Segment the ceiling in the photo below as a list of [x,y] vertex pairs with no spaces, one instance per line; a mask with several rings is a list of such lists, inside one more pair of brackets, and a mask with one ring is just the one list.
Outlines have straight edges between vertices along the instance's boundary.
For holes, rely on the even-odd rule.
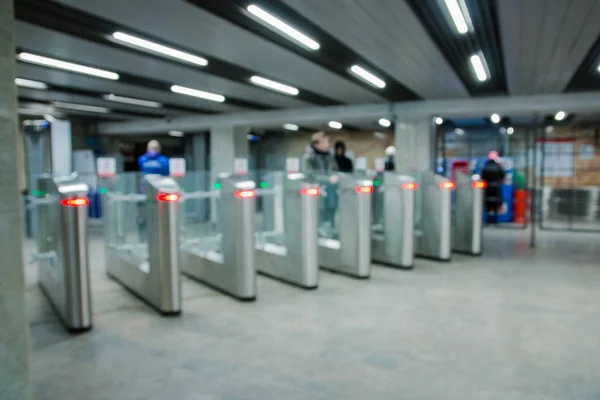
[[[109,80],[18,61],[17,76],[46,83],[47,90],[19,88],[20,109],[45,110],[62,116],[87,117],[102,120],[122,120],[151,117],[160,118],[190,114],[261,110],[318,106],[505,95],[520,95],[600,90],[600,0],[456,0],[467,8],[470,24],[468,32],[459,35],[444,0],[170,0],[17,0],[16,5],[16,50],[119,73],[119,80]],[[310,50],[275,32],[246,11],[250,4],[261,7],[319,43],[319,50]],[[196,65],[133,46],[126,46],[111,36],[116,30],[207,59],[208,66]],[[298,95],[284,94],[251,84],[250,79],[255,74],[298,89]],[[173,84],[226,96],[223,103],[170,92]],[[350,72],[352,65],[358,65],[383,80],[386,87],[375,87]],[[108,108],[108,113],[81,112],[60,108],[55,101]],[[104,98],[108,94],[158,102],[160,107],[118,103]],[[485,81],[478,80],[469,59],[474,54],[482,55],[488,76]],[[366,121],[355,129],[383,129],[374,121]]]

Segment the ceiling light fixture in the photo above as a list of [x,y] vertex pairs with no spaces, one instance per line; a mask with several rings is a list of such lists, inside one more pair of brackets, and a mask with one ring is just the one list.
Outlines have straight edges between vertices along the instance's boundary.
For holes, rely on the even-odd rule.
[[329,127],[337,130],[341,129],[343,125],[340,122],[336,121],[330,121],[328,124]]
[[460,34],[464,34],[468,32],[472,24],[468,10],[463,0],[445,0],[446,6],[457,30]]
[[111,101],[128,104],[143,106],[147,107],[158,108],[162,107],[162,103],[152,101],[139,99],[120,96],[112,94],[106,94],[102,96],[105,100]]
[[439,117],[435,117],[434,120],[437,125],[442,125],[444,122],[443,118]]
[[120,41],[130,44],[168,56],[174,58],[202,66],[206,66],[209,62],[204,58],[200,57],[156,43],[121,32],[114,32],[112,37]]
[[257,76],[253,76],[249,79],[253,84],[267,88],[273,90],[294,96],[299,94],[299,90],[297,88],[277,82],[263,77]]
[[474,71],[478,80],[482,82],[486,81],[489,77],[488,71],[487,64],[484,57],[482,52],[479,52],[479,54],[475,54],[470,57],[470,61]]
[[391,125],[391,121],[387,119],[383,118],[380,118],[378,122],[381,126],[386,127],[390,127]]
[[225,102],[225,96],[208,92],[203,91],[176,85],[171,86],[171,91],[177,93],[186,95],[205,99],[217,102]]
[[297,131],[299,130],[299,126],[295,124],[293,124],[287,123],[289,124],[284,124],[283,127],[284,129],[292,131]]
[[252,15],[256,17],[263,22],[274,28],[278,31],[286,35],[310,50],[317,50],[320,48],[320,44],[316,41],[297,30],[281,20],[256,5],[252,4],[247,7],[247,11]]
[[57,101],[52,103],[54,107],[73,110],[80,111],[94,112],[103,113],[107,113],[110,111],[108,108],[104,107],[85,105],[70,103]]
[[465,131],[464,130],[460,128],[457,128],[454,130],[455,134],[460,135],[464,135]]
[[44,114],[43,116],[45,120],[49,122],[50,123],[54,123],[56,120],[52,115],[48,114]]
[[509,135],[512,135],[514,133],[514,129],[513,127],[509,127],[506,129],[506,133]]
[[567,113],[563,111],[560,111],[555,114],[554,119],[557,121],[561,121],[565,119],[567,115]]
[[186,134],[185,133],[181,131],[172,130],[168,132],[168,135],[174,137],[182,137]]
[[15,81],[14,81],[17,86],[22,87],[34,89],[39,89],[44,90],[48,88],[48,85],[45,83],[33,80],[26,79],[20,78],[15,78]]
[[24,52],[23,52],[18,55],[19,60],[31,63],[65,70],[89,75],[112,80],[119,80],[119,74],[112,72],[96,68],[81,65],[73,63],[46,57]]
[[386,84],[383,80],[361,67],[357,65],[353,65],[350,69],[351,72],[368,83],[380,89],[385,88]]
[[501,118],[498,113],[493,113],[490,118],[491,120],[494,124],[498,124],[501,120]]

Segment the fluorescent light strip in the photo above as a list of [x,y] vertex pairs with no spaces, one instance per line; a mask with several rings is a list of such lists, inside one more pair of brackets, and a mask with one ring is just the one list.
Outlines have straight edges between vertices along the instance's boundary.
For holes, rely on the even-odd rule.
[[169,137],[170,136],[177,137],[184,137],[185,133],[181,131],[172,130],[168,132]]
[[158,102],[151,101],[139,99],[120,96],[112,94],[106,94],[102,96],[105,100],[117,102],[122,103],[142,106],[156,108],[161,108],[162,104]]
[[53,123],[56,122],[56,117],[55,119],[52,115],[48,114],[44,114],[43,116],[45,120],[49,122],[49,123]]
[[23,61],[46,66],[65,70],[94,76],[112,80],[118,80],[120,76],[116,73],[100,69],[89,67],[77,64],[46,57],[24,52],[18,55],[18,58]]
[[258,76],[252,76],[250,79],[251,82],[255,84],[273,90],[294,96],[299,94],[299,90],[297,88],[290,86],[268,79]]
[[336,129],[338,130],[342,128],[342,123],[335,121],[330,121],[328,124],[328,126],[334,129]]
[[320,44],[314,40],[272,15],[256,5],[252,4],[247,7],[247,11],[258,18],[301,44],[311,50],[317,50],[320,48]]
[[15,84],[20,87],[30,88],[35,89],[39,89],[44,90],[48,88],[48,85],[42,82],[27,79],[19,78],[15,78]]
[[[467,8],[465,7],[460,7],[458,0],[445,0],[446,6],[455,25],[457,30],[461,34],[466,34],[469,30],[469,26],[467,22],[467,18],[470,20]],[[466,18],[463,14],[463,10],[466,14]]]
[[186,95],[205,99],[217,102],[224,102],[226,97],[221,95],[194,89],[176,85],[171,86],[171,91],[177,93]]
[[197,56],[159,44],[121,32],[114,32],[112,37],[118,40],[165,55],[201,66],[206,66],[208,63],[207,59]]
[[565,119],[567,115],[567,113],[563,111],[558,111],[560,112],[557,112],[554,118],[557,121],[561,121]]
[[372,73],[357,65],[353,65],[350,69],[351,72],[368,83],[378,88],[385,88],[386,84],[383,80],[372,74]]
[[107,113],[110,111],[108,108],[104,107],[93,106],[62,102],[57,101],[52,103],[54,107],[79,111],[92,112],[103,113]]
[[378,122],[381,126],[386,127],[390,127],[391,125],[391,121],[387,119],[383,118],[380,118]]
[[470,61],[472,65],[474,71],[478,79],[478,80],[482,82],[487,80],[488,78],[483,62],[480,56],[480,55],[475,54],[470,57]]
[[284,124],[283,127],[284,129],[292,131],[297,131],[299,130],[299,126],[294,124],[291,124],[287,123],[289,124]]

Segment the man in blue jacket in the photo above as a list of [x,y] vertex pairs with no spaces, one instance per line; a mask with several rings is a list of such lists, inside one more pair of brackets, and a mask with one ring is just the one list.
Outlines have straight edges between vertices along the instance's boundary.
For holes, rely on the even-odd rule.
[[169,158],[160,154],[161,148],[160,143],[156,140],[151,140],[147,146],[147,152],[138,158],[138,165],[142,174],[157,174],[165,176],[169,175]]

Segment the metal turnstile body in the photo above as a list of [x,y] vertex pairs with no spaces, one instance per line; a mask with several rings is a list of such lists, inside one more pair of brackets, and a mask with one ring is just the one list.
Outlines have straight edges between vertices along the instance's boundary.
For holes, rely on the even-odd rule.
[[217,211],[217,220],[221,230],[220,234],[215,237],[203,237],[197,245],[189,245],[184,243],[182,250],[182,272],[190,277],[242,300],[254,300],[256,296],[256,276],[254,238],[255,183],[244,177],[228,176],[221,176],[219,180],[220,192],[213,192],[220,195],[214,201]]
[[[319,263],[322,268],[342,273],[359,278],[369,278],[371,271],[371,206],[373,187],[373,181],[348,175],[339,175],[337,209],[339,233],[336,238],[319,237],[318,242],[319,247],[318,251]],[[332,191],[332,185],[328,185],[328,191]]]
[[88,186],[78,180],[76,176],[62,178],[43,177],[38,180],[38,191],[44,194],[43,198],[37,199],[34,203],[37,209],[37,238],[38,252],[35,256],[39,266],[39,285],[69,331],[83,331],[92,328],[92,311],[90,287],[87,220],[88,216]]
[[483,206],[484,198],[485,182],[478,179],[478,176],[473,177],[466,174],[456,173],[456,187],[454,197],[452,248],[455,251],[475,255],[480,255],[482,251]]
[[[171,178],[158,175],[147,175],[143,177],[146,194],[128,195],[120,195],[117,188],[106,194],[104,206],[106,257],[108,275],[119,282],[131,291],[163,314],[177,314],[181,312],[181,282],[180,273],[179,228],[180,220],[179,185]],[[127,233],[120,227],[125,215],[123,206],[126,202],[138,204],[145,208],[143,234],[147,242],[137,249],[126,243]]]
[[413,177],[402,175],[391,172],[377,174],[375,181],[379,183],[374,186],[373,228],[371,240],[371,250],[373,260],[401,268],[412,268],[414,264],[415,252],[414,211],[415,191],[418,185]]
[[263,230],[255,235],[256,261],[257,269],[261,273],[304,288],[316,288],[318,284],[318,267],[317,225],[319,193],[318,184],[306,182],[303,174],[286,174],[279,172],[273,172],[266,175],[264,179],[268,186],[273,188],[274,192],[262,196],[263,206]]
[[415,246],[416,256],[435,259],[448,262],[451,258],[451,213],[452,191],[455,185],[453,181],[429,171],[425,171],[419,174],[417,179],[418,189],[416,193],[415,232],[416,239]]

